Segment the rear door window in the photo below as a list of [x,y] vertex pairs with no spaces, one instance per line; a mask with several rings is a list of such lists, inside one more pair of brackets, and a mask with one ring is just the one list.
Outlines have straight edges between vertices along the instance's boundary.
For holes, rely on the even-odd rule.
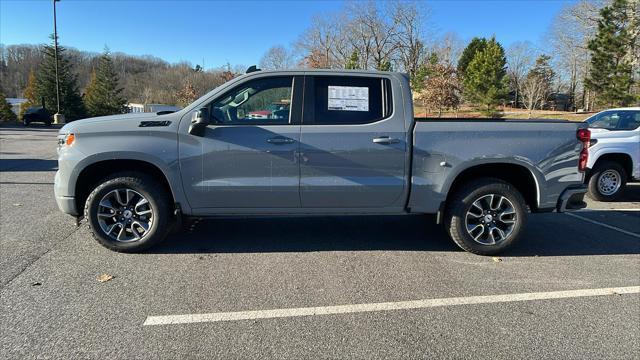
[[305,109],[312,109],[313,111],[305,110],[304,124],[329,125],[367,124],[378,121],[390,116],[392,112],[391,90],[390,81],[384,78],[368,77],[330,76],[307,76],[305,83],[306,91],[309,96],[305,96]]

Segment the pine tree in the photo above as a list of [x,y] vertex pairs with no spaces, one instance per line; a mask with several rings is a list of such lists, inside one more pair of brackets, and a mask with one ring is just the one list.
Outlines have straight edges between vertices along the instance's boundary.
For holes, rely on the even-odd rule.
[[377,68],[378,71],[393,71],[391,63],[389,60],[385,60],[381,62]]
[[592,53],[590,75],[586,82],[586,86],[597,93],[597,101],[600,105],[611,106],[624,106],[633,102],[634,97],[631,93],[631,88],[634,82],[632,65],[634,44],[635,39],[630,30],[631,25],[637,26],[637,19],[633,18],[636,11],[630,9],[631,5],[628,0],[614,0],[611,4],[600,11],[600,15],[596,37],[589,42],[588,47]]
[[499,104],[507,95],[506,72],[506,59],[503,47],[493,37],[486,45],[484,50],[479,51],[467,67],[464,79],[464,93],[467,99],[474,103],[483,105],[483,110],[485,114],[495,116],[495,106]]
[[121,96],[122,90],[118,85],[119,80],[112,63],[108,50],[105,50],[99,60],[98,69],[92,73],[91,80],[85,92],[85,101],[88,114],[93,117],[125,113],[126,108],[126,100]]
[[36,92],[36,77],[35,73],[32,69],[29,74],[27,83],[26,87],[23,92],[23,96],[27,101],[21,104],[20,109],[20,119],[22,119],[26,110],[31,107],[33,107],[41,105],[41,102],[38,98]]
[[10,122],[8,121],[14,122],[18,119],[17,118],[16,114],[12,111],[11,103],[10,105],[6,99],[4,92],[0,91],[0,122]]
[[488,41],[484,38],[480,38],[474,37],[471,41],[463,51],[458,62],[457,67],[457,72],[458,76],[463,77],[467,69],[467,68],[478,52],[483,51],[487,46]]
[[[84,105],[77,86],[77,77],[72,71],[72,67],[69,60],[66,56],[64,47],[58,45],[58,71],[60,98],[60,112],[64,115],[66,120],[70,121],[84,117],[85,111]],[[44,98],[45,105],[48,110],[53,113],[57,112],[56,95],[56,79],[54,46],[48,45],[44,47],[44,58],[36,78],[36,90],[37,98]]]
[[358,52],[354,50],[345,65],[345,69],[358,69],[360,68],[359,63],[359,59]]
[[425,85],[426,80],[432,75],[434,67],[439,61],[437,53],[431,53],[428,57],[426,62],[420,65],[414,75],[410,82],[411,87],[414,92],[418,93],[422,91]]

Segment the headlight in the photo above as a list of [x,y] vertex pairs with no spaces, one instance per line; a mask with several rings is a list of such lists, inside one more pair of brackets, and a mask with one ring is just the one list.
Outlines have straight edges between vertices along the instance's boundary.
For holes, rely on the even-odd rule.
[[59,148],[65,145],[70,146],[74,143],[75,139],[75,135],[72,133],[62,135],[58,136],[58,148]]

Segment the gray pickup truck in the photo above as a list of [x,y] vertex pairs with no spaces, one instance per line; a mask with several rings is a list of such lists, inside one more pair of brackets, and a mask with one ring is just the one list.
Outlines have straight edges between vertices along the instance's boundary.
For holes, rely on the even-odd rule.
[[496,254],[512,244],[523,232],[529,212],[563,211],[584,206],[583,172],[588,158],[589,131],[586,124],[563,121],[445,120],[415,120],[408,77],[402,73],[357,71],[298,70],[294,71],[251,71],[215,89],[178,112],[167,114],[130,114],[87,119],[69,123],[60,130],[58,139],[59,169],[55,178],[55,196],[60,209],[80,220],[84,216],[96,240],[109,249],[126,252],[140,251],[160,242],[182,219],[258,215],[437,214],[436,221],[443,223],[454,242],[464,250],[478,254]]

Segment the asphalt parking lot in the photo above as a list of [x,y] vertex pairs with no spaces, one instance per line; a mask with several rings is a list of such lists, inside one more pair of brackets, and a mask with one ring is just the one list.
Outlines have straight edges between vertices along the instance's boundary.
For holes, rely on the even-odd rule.
[[[500,258],[481,257],[458,250],[439,227],[423,216],[387,217],[340,217],[210,220],[198,224],[193,231],[173,235],[164,244],[144,254],[119,254],[106,250],[93,241],[85,227],[76,228],[73,219],[59,212],[53,198],[53,180],[56,167],[55,140],[56,129],[0,127],[0,358],[294,358],[493,358],[640,358],[640,184],[631,186],[622,203],[590,203],[587,210],[571,214],[533,214],[524,238]],[[114,278],[102,283],[96,279],[104,273]]]

